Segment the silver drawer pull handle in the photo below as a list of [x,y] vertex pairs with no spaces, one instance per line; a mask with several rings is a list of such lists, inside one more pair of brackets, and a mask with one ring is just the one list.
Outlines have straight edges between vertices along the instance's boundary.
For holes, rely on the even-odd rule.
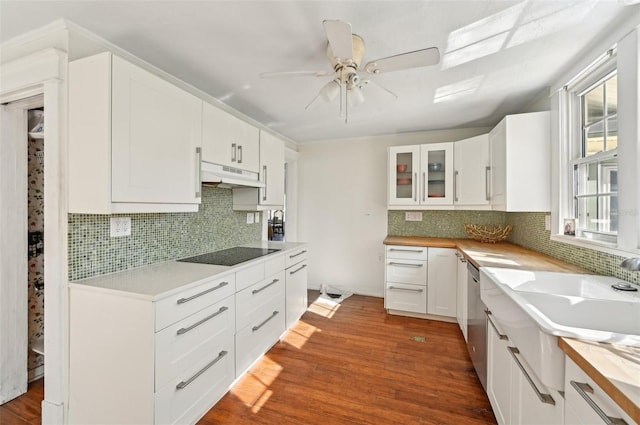
[[550,394],[541,393],[521,363],[516,356],[516,354],[519,354],[519,350],[515,347],[507,347],[514,360],[527,380],[537,396],[542,403],[548,404],[555,405],[555,401]]
[[177,332],[178,336],[186,333],[200,325],[228,310],[228,307],[224,306],[223,306],[216,312],[206,317],[186,328],[180,328]]
[[417,253],[421,253],[424,251],[421,249],[408,249],[394,248],[390,248],[389,251],[402,252],[410,252]]
[[308,266],[305,264],[303,265],[299,268],[295,270],[290,272],[290,275],[292,275],[300,271],[306,267]]
[[424,264],[418,264],[406,263],[392,262],[387,263],[390,265],[400,266],[413,267],[419,268],[424,266]]
[[257,325],[251,328],[253,332],[257,331],[277,315],[279,314],[279,311],[274,311],[271,316],[270,316],[258,325]]
[[489,316],[492,314],[490,310],[486,309],[485,312],[488,321],[490,325],[491,325],[498,336],[500,340],[508,340],[508,336],[505,334],[501,334]]
[[402,288],[393,286],[389,286],[389,289],[392,290],[396,290],[412,292],[419,292],[419,293],[423,292],[423,289],[418,289]]
[[279,279],[273,279],[273,281],[262,287],[258,289],[252,290],[252,294],[256,294],[260,292],[273,285],[279,281]]
[[570,383],[573,387],[604,422],[606,425],[615,424],[622,425],[628,423],[621,418],[617,418],[608,416],[596,403],[587,393],[593,394],[594,392],[593,388],[588,384],[575,381],[571,380]]
[[307,253],[307,250],[304,250],[298,253],[294,254],[293,254],[288,257],[291,259],[297,257],[306,253]]
[[225,281],[220,283],[220,284],[216,286],[194,295],[187,298],[181,298],[177,300],[177,304],[182,304],[192,300],[216,290],[228,285],[230,283]]
[[229,353],[223,350],[219,354],[214,360],[209,363],[199,371],[186,381],[182,381],[176,385],[176,389],[184,389],[207,370],[214,365]]

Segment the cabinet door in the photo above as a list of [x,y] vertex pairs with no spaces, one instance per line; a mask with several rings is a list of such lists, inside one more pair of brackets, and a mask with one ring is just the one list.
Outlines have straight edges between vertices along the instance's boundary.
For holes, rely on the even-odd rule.
[[411,146],[404,146],[390,147],[388,163],[389,167],[388,174],[388,205],[418,205],[418,181],[420,173],[420,145],[413,145]]
[[286,329],[291,328],[307,309],[307,264],[306,261],[286,270],[286,320]]
[[491,317],[488,318],[487,341],[487,394],[497,421],[499,425],[506,425],[511,424],[511,388],[512,360],[508,351],[507,340],[499,337],[504,334],[495,327],[496,326]]
[[454,145],[455,182],[454,193],[454,200],[456,205],[488,205],[490,201],[490,168],[489,145],[489,136],[486,134],[455,142]]
[[203,138],[203,160],[214,163],[259,173],[259,130],[255,127],[213,105],[203,102],[203,122],[202,126]]
[[269,205],[284,206],[284,142],[271,134],[261,131],[260,134],[260,177],[265,186],[259,190],[259,203],[262,205]]
[[156,76],[113,55],[112,106],[112,201],[138,203],[200,203],[200,157],[202,113],[202,101]]
[[458,258],[457,269],[457,293],[456,314],[457,320],[464,337],[467,342],[467,274],[466,261],[460,252],[457,253]]
[[504,118],[489,134],[491,157],[491,201],[493,209],[506,210],[506,120]]
[[453,190],[454,186],[453,179],[454,174],[453,159],[453,143],[439,143],[435,144],[421,145],[421,163],[420,167],[421,171],[420,180],[419,202],[424,205],[452,205],[454,200],[454,195]]
[[457,260],[454,249],[442,248],[428,248],[428,270],[427,285],[428,289],[427,304],[427,313],[432,314],[450,317],[456,317],[457,272]]

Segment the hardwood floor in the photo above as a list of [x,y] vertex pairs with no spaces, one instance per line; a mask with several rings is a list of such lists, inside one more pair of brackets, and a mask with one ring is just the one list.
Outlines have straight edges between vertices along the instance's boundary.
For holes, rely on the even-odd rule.
[[11,401],[0,406],[0,425],[32,425],[41,423],[41,403],[44,398],[44,379],[40,379],[29,384],[27,393],[24,394]]
[[[281,425],[346,424],[406,425],[415,424],[496,424],[495,419],[486,395],[473,369],[459,327],[455,324],[386,315],[382,299],[353,295],[333,311],[316,303],[312,305],[299,322],[284,339],[271,349],[201,421],[201,425],[235,424],[276,424]],[[316,300],[316,292],[310,294],[310,299]]]
[[[200,420],[200,425],[243,424],[284,425],[338,425],[372,424],[379,425],[462,424],[496,424],[489,402],[473,369],[459,327],[455,324],[386,315],[382,299],[354,295],[332,310],[317,303],[313,303],[297,325],[253,367],[219,403]],[[43,398],[43,379],[30,384],[28,393],[0,407],[0,425],[40,424],[40,404]],[[315,300],[320,293],[310,290],[309,300]]]

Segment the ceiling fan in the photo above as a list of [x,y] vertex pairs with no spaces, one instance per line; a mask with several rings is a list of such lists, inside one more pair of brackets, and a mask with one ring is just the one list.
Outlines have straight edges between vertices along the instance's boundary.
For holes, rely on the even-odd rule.
[[333,72],[321,71],[300,71],[266,72],[259,75],[263,78],[298,77],[302,76],[321,77],[333,76],[334,78],[323,87],[318,94],[305,108],[306,110],[319,99],[330,102],[340,94],[340,115],[348,123],[348,108],[358,106],[364,102],[362,90],[368,83],[373,83],[397,99],[396,94],[369,79],[362,79],[358,73],[376,74],[419,67],[434,65],[438,63],[441,58],[437,46],[387,57],[371,61],[362,66],[365,47],[363,38],[353,33],[349,23],[338,20],[324,20],[323,24],[328,41],[327,56],[333,68]]

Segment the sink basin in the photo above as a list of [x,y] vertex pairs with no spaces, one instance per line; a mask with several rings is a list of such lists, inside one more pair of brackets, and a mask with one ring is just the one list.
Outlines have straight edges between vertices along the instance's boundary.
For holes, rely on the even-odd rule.
[[516,345],[525,359],[547,386],[561,390],[563,385],[560,378],[564,375],[564,357],[557,345],[557,337],[561,336],[640,347],[640,294],[614,291],[610,286],[621,281],[615,278],[591,275],[530,271],[499,268],[481,268],[481,298],[510,339],[510,345]]

